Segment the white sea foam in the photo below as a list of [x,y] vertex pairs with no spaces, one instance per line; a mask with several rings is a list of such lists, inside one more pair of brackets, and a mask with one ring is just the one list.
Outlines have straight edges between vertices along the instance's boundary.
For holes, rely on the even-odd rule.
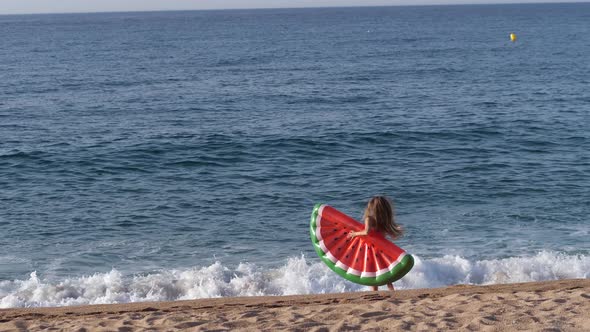
[[[190,299],[201,298],[268,295],[284,295],[354,291],[366,289],[362,286],[348,282],[335,274],[316,258],[295,257],[289,259],[283,266],[273,269],[265,269],[252,264],[243,263],[232,269],[218,262],[206,267],[181,270],[172,270],[144,275],[124,276],[116,270],[105,273],[56,281],[45,280],[32,271],[28,280],[0,281],[0,308],[44,306],[55,306]],[[590,256],[573,256],[550,252],[542,252],[534,256],[475,261],[456,256],[447,256],[431,259],[415,258],[415,265],[412,271],[395,285],[399,289],[437,287],[456,284],[485,284],[536,281],[570,278],[590,278]]]

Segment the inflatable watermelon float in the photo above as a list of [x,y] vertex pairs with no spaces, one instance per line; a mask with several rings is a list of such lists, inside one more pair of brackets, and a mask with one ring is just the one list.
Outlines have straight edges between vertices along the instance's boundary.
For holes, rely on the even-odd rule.
[[364,225],[334,208],[324,204],[316,204],[311,215],[310,233],[314,248],[321,259],[328,267],[347,280],[363,285],[372,286],[378,286],[393,282],[401,278],[410,271],[414,263],[413,257],[378,233],[372,232],[365,236],[359,236],[349,239],[347,235],[352,231],[359,231],[364,230]]

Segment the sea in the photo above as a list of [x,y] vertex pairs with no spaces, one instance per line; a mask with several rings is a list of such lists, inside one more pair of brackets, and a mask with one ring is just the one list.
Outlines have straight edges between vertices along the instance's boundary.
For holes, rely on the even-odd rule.
[[371,196],[386,195],[395,203],[396,217],[407,233],[395,242],[416,258],[414,270],[396,284],[397,290],[461,284],[490,284],[590,277],[590,3],[530,4],[144,12],[0,16],[0,304],[2,308],[93,304],[245,296],[351,292],[368,289],[342,279],[321,262],[310,243],[309,222],[314,203],[326,203],[358,219]]

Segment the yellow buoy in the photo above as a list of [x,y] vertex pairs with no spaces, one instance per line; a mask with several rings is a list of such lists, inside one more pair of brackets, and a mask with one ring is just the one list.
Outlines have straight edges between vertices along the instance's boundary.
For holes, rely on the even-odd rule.
[[510,39],[513,43],[514,42],[518,39],[517,38],[516,34],[512,33],[510,33]]

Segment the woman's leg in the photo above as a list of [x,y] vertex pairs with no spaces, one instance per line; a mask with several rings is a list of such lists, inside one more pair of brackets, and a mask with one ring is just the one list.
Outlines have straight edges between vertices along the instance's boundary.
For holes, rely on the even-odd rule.
[[378,286],[370,286],[372,291],[378,291]]
[[390,291],[394,291],[394,288],[393,283],[388,283],[387,286]]

